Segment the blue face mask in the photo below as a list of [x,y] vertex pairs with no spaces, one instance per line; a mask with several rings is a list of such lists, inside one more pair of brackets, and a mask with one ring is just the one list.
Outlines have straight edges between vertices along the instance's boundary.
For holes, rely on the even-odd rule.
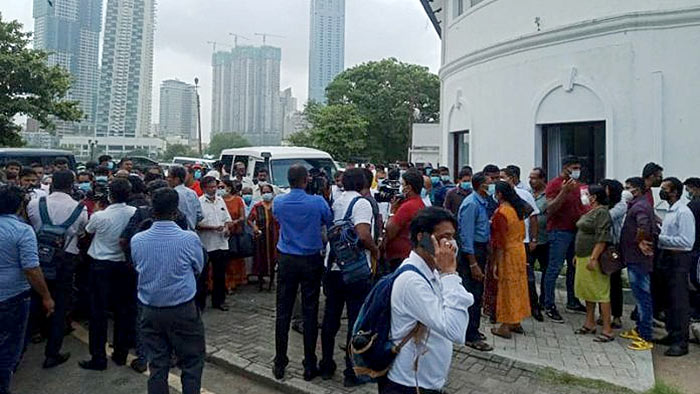
[[464,181],[466,182],[461,182],[460,187],[464,190],[468,191],[472,190],[472,183],[469,181]]
[[92,190],[92,186],[90,182],[83,182],[78,184],[78,188],[83,191],[88,192]]
[[194,179],[198,180],[200,179],[202,175],[201,170],[195,170],[194,175]]
[[489,185],[488,186],[488,194],[489,196],[493,196],[495,194],[496,190],[496,186],[495,184],[491,184]]
[[427,197],[427,191],[424,187],[422,190],[421,188],[421,198],[423,199]]
[[114,163],[111,161],[110,160],[107,164],[107,168],[111,170],[114,168]]
[[437,176],[433,176],[429,179],[431,179],[432,184],[436,184],[440,182],[441,178]]
[[265,193],[261,195],[263,196],[262,197],[263,201],[269,202],[273,200],[274,196],[272,193]]
[[102,183],[106,184],[108,181],[108,176],[96,176],[95,178],[97,183]]
[[244,195],[242,197],[246,205],[250,205],[250,204],[252,201],[252,195],[248,194]]
[[451,181],[451,177],[448,175],[445,175],[441,176],[442,181],[445,182],[449,182]]

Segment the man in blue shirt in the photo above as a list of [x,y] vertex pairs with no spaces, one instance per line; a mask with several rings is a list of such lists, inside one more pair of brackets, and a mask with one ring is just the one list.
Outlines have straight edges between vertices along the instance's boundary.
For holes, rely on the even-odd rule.
[[199,310],[195,304],[194,299],[197,289],[197,276],[201,274],[204,265],[202,245],[195,232],[181,230],[174,221],[178,211],[178,193],[171,188],[160,188],[153,193],[152,204],[155,221],[149,230],[136,234],[131,241],[131,253],[133,262],[138,274],[138,299],[141,305],[140,328],[151,372],[148,384],[148,394],[167,393],[171,354],[175,351],[181,371],[182,394],[200,393],[205,351],[204,329]]
[[458,271],[468,292],[474,296],[474,303],[469,309],[470,316],[465,339],[466,345],[480,351],[492,351],[492,347],[484,341],[485,337],[479,332],[481,316],[481,312],[484,289],[484,280],[488,255],[488,244],[490,237],[490,226],[488,208],[490,200],[494,200],[489,193],[489,187],[492,183],[492,179],[481,172],[472,177],[473,192],[463,201],[458,212],[459,234],[461,246]]
[[32,227],[22,221],[17,215],[20,210],[24,196],[19,187],[9,186],[0,186],[0,393],[9,393],[11,377],[20,357],[23,348],[30,307],[30,288],[34,289],[40,296],[44,307],[50,316],[54,311],[55,305],[44,279],[39,263],[37,241]]
[[279,253],[275,341],[276,349],[273,372],[276,379],[282,379],[287,365],[289,361],[287,355],[288,337],[293,307],[299,286],[301,285],[304,326],[304,379],[309,381],[318,375],[317,360],[315,351],[318,334],[318,310],[321,280],[324,268],[321,252],[323,248],[322,231],[323,226],[330,226],[334,218],[327,203],[321,196],[310,195],[305,192],[309,179],[309,173],[303,165],[292,165],[288,172],[288,179],[291,189],[290,193],[277,197],[273,205],[273,214],[280,225],[280,235],[277,247]]

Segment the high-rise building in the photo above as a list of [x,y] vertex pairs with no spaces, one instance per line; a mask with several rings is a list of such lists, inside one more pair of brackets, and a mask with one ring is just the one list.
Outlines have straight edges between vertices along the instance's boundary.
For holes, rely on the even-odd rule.
[[155,0],[107,0],[105,27],[96,119],[96,136],[135,137],[149,134],[151,121],[151,99],[153,64],[154,22]]
[[284,119],[289,115],[297,111],[297,98],[292,95],[292,91],[291,86],[280,93],[280,101],[279,122],[282,124],[281,129],[284,130]]
[[75,134],[79,135],[92,134],[95,119],[98,76],[99,37],[101,29],[102,9],[102,0],[63,0],[59,1],[33,0],[33,15],[35,22],[35,27],[33,44],[35,49],[41,49],[50,53],[48,59],[49,65],[61,65],[69,71],[74,81],[68,94],[69,99],[79,101],[81,110],[85,113],[85,120],[78,122],[55,121],[58,136]]
[[194,85],[177,80],[170,79],[162,82],[160,88],[159,122],[158,127],[158,136],[164,138],[179,136],[187,140],[190,145],[198,143],[197,124],[196,93]]
[[308,88],[308,99],[322,103],[326,102],[325,90],[328,85],[344,68],[345,17],[345,0],[311,0],[310,19],[309,75]]
[[227,132],[241,133],[252,145],[280,145],[282,126],[280,119],[280,75],[281,49],[269,46],[256,47],[250,46],[238,46],[227,52],[215,52],[212,58],[213,75],[212,96],[212,134]]

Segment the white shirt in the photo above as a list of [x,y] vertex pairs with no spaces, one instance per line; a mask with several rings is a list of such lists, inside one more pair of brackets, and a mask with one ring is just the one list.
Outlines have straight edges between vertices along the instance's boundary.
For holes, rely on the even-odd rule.
[[[372,236],[374,236],[374,218],[371,204],[367,199],[361,198],[355,204],[350,219],[355,226],[362,224],[369,224]],[[353,191],[344,191],[333,204],[332,209],[334,216],[334,223],[343,219],[350,204],[354,198],[361,197],[360,193]],[[371,252],[366,249],[367,261],[371,268]],[[334,263],[330,269],[334,271],[340,270],[340,268]],[[326,266],[328,262],[328,252],[326,255]]]
[[344,191],[339,187],[337,185],[333,184],[331,187],[331,193],[333,202],[334,201],[339,200],[342,195]]
[[423,204],[424,202],[425,207],[431,207],[432,205],[432,201],[431,203],[430,197],[428,194],[426,197],[422,198]]
[[[457,275],[449,275],[441,278],[437,270],[432,271],[420,256],[412,251],[403,264],[413,264],[431,281],[432,287],[418,274],[410,271],[399,276],[394,283],[391,296],[391,337],[395,344],[399,344],[419,322],[428,327],[427,338],[423,338],[418,346],[414,340],[409,340],[397,356],[388,374],[388,378],[395,383],[414,388],[417,380],[419,388],[441,390],[445,384],[452,358],[453,343],[463,344],[469,319],[468,309],[474,302],[473,296],[463,287],[461,278]],[[414,363],[419,354],[417,373],[414,369]]]
[[35,199],[39,199],[42,197],[47,197],[49,194],[49,192],[40,188],[34,188],[29,192],[30,198],[31,200]]
[[[47,197],[47,208],[49,217],[54,225],[59,225],[65,222],[70,216],[79,203],[73,199],[70,195],[62,192],[54,192]],[[73,225],[67,229],[65,234],[66,244],[64,249],[67,253],[78,254],[79,252],[77,245],[78,238],[85,232],[85,227],[88,221],[88,217],[87,208],[84,208],[81,214]],[[27,213],[30,221],[35,231],[38,231],[42,223],[39,208],[39,198],[32,198],[28,204],[27,209]]]
[[95,235],[88,251],[88,255],[97,260],[118,261],[126,261],[125,256],[119,242],[120,236],[126,226],[136,210],[135,207],[129,206],[124,203],[110,204],[105,210],[93,213],[86,227],[87,232]]
[[524,243],[530,243],[530,231],[529,233],[530,225],[530,217],[541,214],[540,212],[533,195],[529,192],[523,189],[516,187],[514,189],[520,198],[532,207],[533,211],[527,219],[526,217],[524,221],[525,223],[525,236]]
[[530,183],[523,182],[522,180],[514,187],[517,189],[524,190],[530,193],[532,193],[532,190],[530,185],[528,184]]
[[682,201],[677,201],[674,205],[670,206],[668,211],[664,217],[659,238],[659,246],[661,249],[681,251],[692,251],[695,239],[695,219],[691,210]]
[[[204,226],[216,227],[223,226],[227,223],[232,221],[231,217],[224,201],[221,196],[216,196],[213,201],[205,194],[198,198],[201,205],[204,218],[198,224]],[[228,239],[227,231],[216,231],[208,230],[206,231],[198,231],[202,244],[208,252],[219,250],[229,250]]]
[[[255,184],[253,182],[251,178],[246,177],[242,177],[239,181],[241,182],[242,186],[242,188],[251,187],[249,188],[253,189],[255,188]],[[233,176],[231,177],[232,181],[234,179],[238,180],[238,178],[237,176]]]

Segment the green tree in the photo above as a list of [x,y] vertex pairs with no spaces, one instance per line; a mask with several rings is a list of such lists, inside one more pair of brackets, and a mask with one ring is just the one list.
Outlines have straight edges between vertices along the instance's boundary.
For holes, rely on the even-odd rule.
[[309,105],[305,110],[308,119],[312,124],[311,128],[292,135],[289,139],[291,145],[313,147],[328,152],[337,160],[348,161],[366,152],[368,135],[367,130],[368,123],[360,114],[356,106],[352,104],[338,104],[329,106]]
[[366,142],[367,150],[363,153],[376,161],[383,162],[398,160],[405,160],[409,147],[412,123],[417,122],[437,122],[439,118],[440,81],[437,75],[430,73],[427,67],[404,63],[392,58],[365,63],[344,71],[335,78],[326,89],[328,105],[340,105],[353,104],[357,107],[360,116],[368,122],[367,130],[368,138]]
[[178,156],[191,157],[195,157],[199,154],[189,147],[190,146],[179,144],[168,144],[166,149],[163,154],[161,159],[167,162],[171,161],[174,157]]
[[52,120],[77,121],[83,118],[83,114],[78,105],[78,101],[67,100],[66,96],[71,85],[71,77],[68,71],[58,65],[48,66],[48,52],[28,48],[31,38],[31,33],[22,31],[22,25],[16,21],[5,22],[0,13],[0,146],[22,146],[23,142],[18,133],[22,128],[13,121],[15,115],[25,115],[39,121],[44,129],[51,130],[56,126]]
[[246,147],[250,146],[249,141],[239,134],[235,133],[218,133],[211,138],[209,145],[206,152],[207,153],[217,158],[220,156],[222,150],[227,149]]

